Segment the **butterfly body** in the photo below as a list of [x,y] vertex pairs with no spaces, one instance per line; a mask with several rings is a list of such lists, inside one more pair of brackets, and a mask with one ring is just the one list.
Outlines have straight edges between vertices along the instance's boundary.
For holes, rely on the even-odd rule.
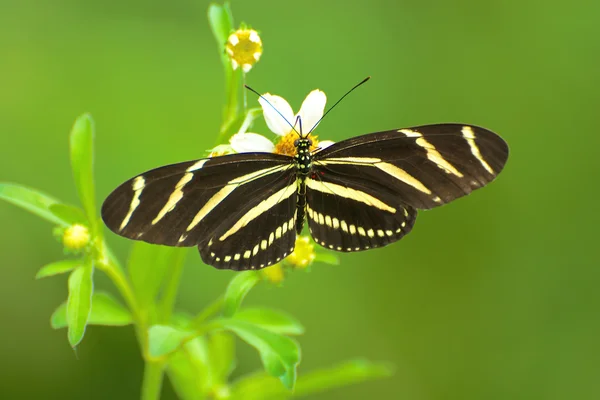
[[294,156],[294,160],[296,167],[298,177],[297,178],[298,191],[297,192],[297,204],[296,231],[298,235],[302,232],[304,226],[306,210],[306,177],[311,173],[312,167],[312,155],[310,148],[312,145],[312,141],[307,138],[301,138],[295,141],[296,154]]
[[341,141],[323,149],[311,152],[311,139],[301,137],[295,142],[295,156],[266,153],[243,153],[186,162],[158,168],[144,173],[127,181],[109,195],[102,207],[102,216],[107,226],[117,234],[131,239],[172,246],[197,246],[204,262],[217,268],[240,270],[264,268],[282,260],[294,250],[296,235],[301,233],[306,222],[315,241],[322,246],[335,251],[352,252],[381,247],[396,241],[411,231],[418,209],[428,209],[436,207],[468,194],[492,181],[503,168],[508,156],[508,146],[499,136],[486,129],[462,124],[438,124],[373,133]]

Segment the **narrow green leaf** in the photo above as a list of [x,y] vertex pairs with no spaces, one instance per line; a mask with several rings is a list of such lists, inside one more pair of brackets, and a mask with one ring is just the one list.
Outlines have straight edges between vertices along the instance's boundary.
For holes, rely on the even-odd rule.
[[389,377],[394,372],[389,365],[382,363],[375,363],[363,360],[354,360],[331,367],[317,370],[303,375],[298,378],[294,392],[289,391],[276,379],[263,373],[257,373],[245,376],[236,381],[231,387],[231,398],[238,400],[280,400],[295,397],[303,397],[362,382]]
[[41,192],[21,185],[10,183],[0,183],[0,199],[5,200],[47,220],[55,224],[66,226],[71,224],[67,221],[63,220],[55,215],[50,210],[51,206],[60,203],[56,199]]
[[76,347],[83,338],[91,309],[91,302],[93,290],[93,265],[91,259],[85,261],[84,265],[74,270],[71,274],[68,281],[68,295],[66,311],[68,330],[68,336],[69,342],[72,347]]
[[261,359],[266,371],[271,375],[279,378],[286,387],[291,390],[294,388],[296,373],[296,368],[300,361],[300,347],[296,342],[288,337],[277,334],[260,327],[244,321],[233,319],[223,319],[218,321],[223,327],[235,333],[243,340],[257,349],[260,355]]
[[[231,399],[240,400],[283,400],[291,398],[296,391],[292,392],[286,389],[280,380],[267,374],[262,371],[242,376],[231,385]],[[299,381],[304,377],[300,376]]]
[[[131,313],[118,301],[111,295],[105,292],[95,292],[92,296],[92,308],[87,323],[89,325],[120,326],[130,325],[133,322]],[[66,311],[68,302],[64,302],[56,309],[51,318],[51,324],[52,328],[57,329],[67,327],[67,318]]]
[[93,171],[93,147],[94,125],[90,114],[82,114],[75,122],[70,135],[70,145],[71,163],[76,187],[85,212],[89,221],[92,232],[97,232],[97,226],[95,195]]
[[168,354],[174,351],[181,346],[187,341],[192,339],[195,333],[165,325],[153,325],[149,330],[148,341],[149,339],[149,354],[153,357],[160,357]]
[[131,282],[139,302],[140,307],[145,310],[152,306],[159,291],[167,270],[176,268],[183,263],[186,252],[185,249],[153,245],[142,242],[135,242],[132,248],[128,262],[128,270]]
[[333,367],[314,371],[303,376],[299,379],[294,396],[303,396],[321,392],[332,389],[370,380],[379,379],[391,376],[394,373],[392,367],[384,363],[376,363],[365,360],[353,360]]
[[272,332],[287,335],[298,335],[304,333],[304,328],[300,322],[290,315],[283,312],[265,308],[243,308],[238,311],[233,318],[249,322],[259,326]]
[[54,204],[49,207],[51,213],[61,220],[66,222],[70,225],[75,224],[79,224],[88,225],[87,219],[83,211],[79,208],[70,205],[60,204]]
[[334,265],[338,265],[340,264],[339,257],[332,252],[317,252],[316,254],[315,261],[320,262],[327,264]]
[[225,317],[229,317],[235,314],[247,294],[260,280],[259,275],[254,271],[248,271],[236,274],[227,287],[224,297],[224,301],[223,314]]
[[228,58],[225,53],[224,49],[229,35],[233,29],[233,17],[228,3],[221,5],[213,3],[209,5],[208,16],[209,24],[219,47],[219,51],[226,63],[229,63]]
[[203,337],[196,337],[188,342],[178,351],[173,354],[169,359],[167,372],[174,389],[179,398],[186,400],[196,400],[203,399],[205,394],[209,389],[207,378],[208,351],[206,341]]
[[37,279],[60,274],[68,272],[80,266],[83,261],[78,259],[74,259],[70,260],[63,260],[48,264],[41,268],[38,272],[35,277]]

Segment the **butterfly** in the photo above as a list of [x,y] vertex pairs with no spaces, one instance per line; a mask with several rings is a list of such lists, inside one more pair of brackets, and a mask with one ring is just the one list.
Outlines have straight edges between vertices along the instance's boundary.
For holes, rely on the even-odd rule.
[[293,156],[269,153],[240,153],[173,164],[145,172],[123,183],[110,194],[102,205],[102,217],[106,225],[117,234],[131,239],[169,246],[197,246],[203,262],[220,269],[247,270],[264,268],[280,261],[293,252],[297,235],[301,233],[306,222],[315,242],[328,249],[344,252],[362,251],[382,247],[397,241],[410,232],[415,222],[418,209],[426,210],[446,204],[488,184],[501,172],[507,160],[509,151],[506,142],[496,134],[486,129],[470,125],[453,123],[420,126],[372,133],[344,140],[322,149],[311,150],[312,142],[309,136],[299,133]]

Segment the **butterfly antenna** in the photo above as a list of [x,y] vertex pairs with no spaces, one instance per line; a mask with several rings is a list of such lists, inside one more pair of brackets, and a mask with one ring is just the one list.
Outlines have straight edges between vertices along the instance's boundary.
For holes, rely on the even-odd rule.
[[307,134],[310,134],[327,114],[332,110],[347,96],[353,91],[366,82],[372,77],[368,76],[359,83],[357,84],[353,87],[347,92],[332,106],[327,110],[324,114],[314,125]]
[[302,126],[302,122],[301,117],[302,116],[298,115],[294,124],[295,127],[297,123],[299,127],[299,135],[302,139],[302,132],[303,134]]
[[265,97],[249,86],[245,84],[244,83],[244,87],[257,95],[262,99],[277,112],[296,133],[301,136],[301,134],[294,128],[296,127],[289,122],[275,106],[270,103]]

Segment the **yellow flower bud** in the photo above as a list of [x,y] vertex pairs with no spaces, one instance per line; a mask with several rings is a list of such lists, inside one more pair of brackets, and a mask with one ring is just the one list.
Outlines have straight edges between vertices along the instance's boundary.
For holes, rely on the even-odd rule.
[[91,237],[89,231],[87,227],[80,224],[74,224],[67,228],[64,232],[62,239],[63,244],[67,249],[72,250],[80,250],[84,248],[89,244]]
[[266,268],[261,270],[262,276],[271,282],[277,284],[281,283],[285,277],[284,271],[281,265],[278,263]]
[[229,36],[226,46],[226,50],[231,60],[232,64],[234,70],[241,66],[244,72],[248,72],[260,58],[262,54],[262,42],[257,32],[251,29],[239,29]]
[[309,236],[301,236],[296,239],[294,251],[286,258],[286,261],[293,265],[294,267],[299,268],[305,268],[309,266],[315,260],[316,254],[314,248],[314,244],[310,240]]

